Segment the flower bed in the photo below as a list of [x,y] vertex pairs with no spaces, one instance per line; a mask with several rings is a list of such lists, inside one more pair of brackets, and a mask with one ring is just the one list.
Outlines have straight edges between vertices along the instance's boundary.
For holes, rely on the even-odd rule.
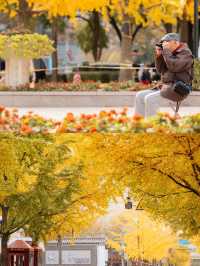
[[[40,83],[36,83],[34,88],[30,88],[29,85],[17,87],[17,91],[136,91],[146,89],[156,85],[144,85],[140,83],[136,83],[131,81],[125,82],[114,82],[106,83],[87,81],[89,82],[82,82],[79,84],[70,83],[58,82],[50,82],[46,83],[42,82]],[[2,86],[0,88],[1,91],[7,91],[11,90],[8,87]]]
[[[75,91],[79,92],[83,91],[111,91],[115,92],[120,91],[138,91],[156,87],[157,83],[148,84],[144,84],[137,82],[130,81],[122,82],[116,82],[104,83],[98,82],[88,81],[86,82],[82,82],[78,84],[76,84],[69,82],[44,82],[36,83],[34,87],[29,88],[31,87],[28,85],[24,86],[20,86],[15,89],[18,91],[36,91],[34,92],[41,91]],[[0,91],[10,91],[10,88],[3,85],[0,85]],[[194,90],[198,91],[199,90],[197,86],[196,87],[195,85]]]
[[17,134],[27,135],[35,133],[40,133],[44,134],[53,133],[92,133],[96,132],[109,133],[130,133],[147,132],[186,133],[200,133],[200,113],[192,116],[178,117],[173,117],[166,113],[160,113],[156,116],[150,119],[145,120],[140,115],[128,116],[127,111],[125,107],[121,112],[117,112],[114,110],[108,111],[102,111],[98,114],[82,114],[76,117],[71,113],[66,114],[66,117],[61,121],[55,121],[51,119],[46,119],[40,116],[30,112],[20,118],[16,109],[10,111],[0,106],[0,131],[11,131]]

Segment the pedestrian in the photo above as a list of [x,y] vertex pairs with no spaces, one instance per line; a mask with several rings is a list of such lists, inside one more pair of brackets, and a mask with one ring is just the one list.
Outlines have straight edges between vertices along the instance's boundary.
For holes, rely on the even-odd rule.
[[79,70],[78,70],[74,73],[73,78],[73,84],[79,85],[82,81],[81,79],[81,75]]
[[180,38],[178,34],[174,33],[169,33],[164,36],[156,46],[155,51],[155,65],[158,72],[161,76],[161,82],[158,86],[154,88],[149,90],[145,90],[141,91],[136,94],[135,109],[135,113],[139,114],[145,117],[147,117],[155,115],[160,106],[161,99],[166,99],[175,102],[180,102],[187,97],[192,89],[193,69],[193,58],[192,53],[188,47],[186,43],[180,42]]
[[144,85],[149,85],[151,82],[151,76],[149,70],[150,69],[144,68],[141,75],[140,82]]

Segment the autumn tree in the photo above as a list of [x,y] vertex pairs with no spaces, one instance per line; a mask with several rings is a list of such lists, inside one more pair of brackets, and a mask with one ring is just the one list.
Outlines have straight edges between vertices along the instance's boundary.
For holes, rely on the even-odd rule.
[[83,20],[79,23],[79,24],[84,21],[87,22],[83,24],[83,25],[77,33],[77,37],[79,44],[81,48],[85,53],[92,52],[93,57],[95,61],[100,61],[103,49],[108,47],[107,46],[108,42],[108,37],[106,32],[102,24],[102,20],[101,15],[99,12],[94,11],[90,13],[89,13],[87,17],[85,16],[78,15],[77,17]]
[[[106,0],[98,1],[87,1],[87,2],[79,0],[73,3],[69,0],[62,1],[62,5],[60,2],[53,0],[48,1],[42,0],[43,1],[33,0],[14,0],[15,6],[24,8],[30,10],[31,9],[32,14],[46,12],[50,17],[65,16],[75,18],[78,13],[93,12],[93,11],[101,13],[105,19],[112,24],[121,42],[121,64],[132,64],[131,58],[132,46],[133,41],[140,29],[153,23],[158,26],[163,23],[168,23],[175,24],[177,17],[182,15],[182,11],[183,7],[179,0],[167,1],[163,1],[161,5],[160,0],[148,1],[117,0],[113,1]],[[122,70],[120,76],[120,80],[132,79],[132,72],[127,70],[126,71]],[[6,6],[3,0],[1,10],[6,11],[9,15],[13,6],[13,0],[7,1],[10,4]],[[30,12],[26,14],[31,15]]]
[[[72,232],[78,233],[82,229],[87,226],[99,215],[104,213],[108,205],[110,197],[114,195],[110,193],[110,182],[96,172],[94,176],[92,174],[94,170],[95,162],[91,168],[91,157],[86,155],[83,161],[83,149],[79,148],[81,156],[77,153],[74,144],[69,144],[70,139],[68,135],[53,135],[41,136],[37,134],[25,136],[21,135],[13,135],[13,133],[1,133],[0,138],[0,162],[0,172],[1,176],[0,185],[1,194],[0,199],[0,208],[2,219],[0,231],[2,238],[2,259],[1,266],[7,265],[7,243],[11,234],[23,228],[25,233],[32,237],[35,242],[41,239],[55,239],[57,234],[66,235]],[[88,146],[92,148],[92,144]]]
[[109,246],[119,251],[120,252],[122,248],[122,242],[124,245],[124,251],[128,256],[129,259],[141,259],[153,262],[154,260],[159,261],[168,256],[168,249],[176,249],[178,246],[178,240],[176,236],[170,229],[170,228],[161,223],[157,223],[148,217],[148,215],[143,212],[133,211],[123,211],[119,216],[112,219],[108,231],[108,242]]
[[150,212],[154,218],[160,218],[169,223],[172,228],[183,231],[186,236],[199,235],[199,202],[200,192],[199,181],[200,177],[199,144],[199,134],[182,134],[158,133],[156,134],[123,134],[116,136],[107,136],[106,140],[101,139],[101,150],[103,147],[107,158],[107,167],[104,174],[119,180],[122,188],[124,181],[124,187],[130,187],[134,198],[139,202],[140,207]]
[[[44,226],[50,226],[50,219],[57,214],[64,212],[72,198],[72,194],[77,190],[79,181],[74,179],[74,174],[73,170],[69,171],[65,168],[58,167],[66,160],[69,155],[69,151],[66,145],[56,145],[49,139],[41,139],[37,137],[29,138],[17,136],[8,133],[0,135],[1,149],[1,163],[0,170],[2,179],[0,184],[1,190],[0,204],[2,219],[1,233],[2,251],[2,266],[7,265],[7,243],[11,234],[12,234],[21,228],[28,229],[33,222],[38,219],[41,223],[36,224],[31,233],[32,236],[38,238],[41,234]],[[35,231],[38,233],[34,235]]]
[[[189,253],[184,249],[179,252],[180,247],[179,247],[177,234],[172,231],[169,226],[167,226],[163,223],[157,222],[150,217],[145,211],[130,210],[126,210],[122,207],[123,201],[118,201],[118,210],[113,209],[108,212],[108,214],[98,219],[96,223],[90,228],[90,232],[95,233],[102,233],[106,235],[107,239],[107,245],[111,248],[117,250],[121,254],[123,260],[124,254],[129,261],[140,260],[148,261],[148,263],[157,261],[158,262],[165,258],[165,260],[171,260],[172,256],[175,262],[181,265],[182,259],[174,254],[178,252],[183,255],[183,254],[187,255],[184,259],[188,261],[189,257]],[[171,255],[172,251],[174,256]]]

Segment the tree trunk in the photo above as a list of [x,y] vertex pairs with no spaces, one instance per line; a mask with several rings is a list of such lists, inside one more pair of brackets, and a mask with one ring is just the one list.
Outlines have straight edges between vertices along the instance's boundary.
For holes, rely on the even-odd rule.
[[92,16],[92,21],[94,32],[93,47],[92,51],[93,55],[95,61],[99,61],[100,60],[100,56],[101,54],[99,50],[100,49],[101,49],[99,44],[100,38],[100,22],[99,13],[95,11],[93,11]]
[[170,23],[164,23],[164,27],[166,31],[166,33],[170,33],[173,32],[173,25]]
[[[123,64],[132,66],[132,32],[131,27],[132,29],[130,22],[127,22],[128,19],[126,17],[126,21],[123,25],[122,28],[122,32],[121,51],[121,57],[120,62],[123,66]],[[132,80],[133,78],[133,70],[131,69],[121,69],[120,72],[119,81],[123,81]]]
[[0,265],[3,266],[8,266],[8,253],[7,248],[9,237],[9,235],[7,231],[7,227],[8,213],[8,207],[2,206],[2,217],[1,234],[1,263]]
[[30,67],[30,60],[28,59],[22,58],[12,57],[8,59],[6,59],[5,79],[5,85],[10,87],[12,91],[13,90],[16,90],[16,87],[21,85],[25,85],[29,83]]
[[34,18],[32,15],[32,11],[29,5],[27,0],[19,0],[19,6],[17,18],[17,22],[18,26],[24,28],[24,29],[28,29],[32,31],[34,27],[34,22],[33,24]]
[[180,33],[181,41],[184,42],[188,43],[190,49],[193,50],[193,38],[192,34],[193,30],[192,31],[193,27],[192,24],[184,19],[180,21]]
[[1,266],[8,266],[8,254],[7,247],[9,238],[8,235],[4,234],[3,233],[1,240]]
[[58,55],[57,51],[58,39],[58,26],[57,19],[55,18],[52,23],[52,38],[54,42],[54,46],[55,50],[52,56],[53,69],[54,67],[52,77],[53,81],[57,81],[58,79]]

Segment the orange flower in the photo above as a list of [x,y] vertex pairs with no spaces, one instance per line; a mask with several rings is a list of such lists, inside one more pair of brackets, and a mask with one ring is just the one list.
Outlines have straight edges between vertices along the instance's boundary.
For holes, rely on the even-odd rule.
[[0,112],[2,112],[6,109],[5,108],[4,106],[0,106]]
[[99,113],[99,117],[102,118],[106,117],[107,116],[107,112],[106,111],[102,111]]
[[90,132],[95,133],[93,132],[97,132],[97,129],[96,128],[92,128],[91,127]]
[[111,111],[110,109],[110,114],[116,115],[117,114],[116,110],[112,109]]
[[75,127],[77,131],[81,131],[83,128],[83,126],[81,124],[77,124]]
[[57,130],[57,132],[61,133],[65,133],[66,131],[65,126],[62,124]]
[[21,128],[21,132],[27,134],[32,133],[33,129],[32,131],[32,128],[26,125],[22,125]]
[[86,117],[86,115],[85,114],[81,114],[81,119],[85,119]]
[[0,117],[0,123],[1,125],[5,123],[5,119],[4,119]]
[[67,121],[70,122],[74,122],[75,121],[75,117],[74,117],[73,113],[67,113],[66,118]]
[[10,115],[10,111],[9,110],[5,110],[4,115],[5,113],[5,117],[9,117]]
[[109,122],[113,122],[115,120],[111,115],[108,119]]
[[128,119],[123,117],[120,117],[118,121],[120,123],[127,123],[128,121]]
[[92,115],[88,114],[87,116],[86,114],[86,119],[89,120],[92,118]]
[[124,107],[122,112],[119,113],[122,115],[127,115],[128,108],[126,107]]
[[143,119],[143,116],[139,114],[134,114],[133,119],[135,121],[139,121]]
[[164,112],[163,114],[162,112],[163,117],[165,117],[170,119],[171,115],[168,113]]

